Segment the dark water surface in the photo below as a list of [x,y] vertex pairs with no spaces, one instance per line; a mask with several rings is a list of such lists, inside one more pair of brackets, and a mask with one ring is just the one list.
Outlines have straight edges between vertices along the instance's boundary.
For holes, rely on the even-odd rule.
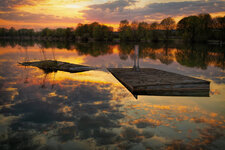
[[[65,150],[108,149],[112,150],[123,149],[141,150],[148,149],[225,149],[225,54],[224,47],[220,47],[208,45],[150,44],[139,44],[140,48],[140,67],[159,69],[210,81],[210,97],[204,97],[154,96],[138,96],[137,100],[127,89],[106,70],[107,67],[133,67],[134,51],[134,44],[116,44],[96,43],[86,44],[17,42],[19,43],[0,41],[0,52],[0,150],[34,149],[45,150]],[[41,60],[47,59],[55,59],[61,61],[78,64],[100,67],[101,69],[79,73],[55,72],[47,74],[35,67],[26,67],[18,65],[18,62]]]

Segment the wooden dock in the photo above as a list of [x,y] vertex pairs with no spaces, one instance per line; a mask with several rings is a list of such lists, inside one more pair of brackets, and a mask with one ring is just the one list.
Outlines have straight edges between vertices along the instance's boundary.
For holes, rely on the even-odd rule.
[[208,81],[203,80],[178,74],[160,70],[151,68],[142,68],[138,69],[138,71],[132,68],[108,68],[108,69],[114,76],[116,78],[136,97],[138,95],[148,95],[169,96],[197,96],[208,97],[209,95],[209,90],[210,82]]

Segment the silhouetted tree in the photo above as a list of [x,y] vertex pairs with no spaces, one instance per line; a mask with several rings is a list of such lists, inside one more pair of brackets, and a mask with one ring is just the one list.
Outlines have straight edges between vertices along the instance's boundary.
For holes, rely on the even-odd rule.
[[200,21],[199,28],[199,33],[198,40],[204,42],[206,42],[209,38],[211,36],[212,20],[211,16],[208,14],[199,14],[198,16]]
[[159,27],[159,23],[155,22],[153,22],[150,26],[150,40],[154,42],[158,42],[160,38],[160,32],[158,31]]
[[225,16],[223,17],[218,17],[214,19],[214,29],[215,29],[218,31],[217,34],[218,32],[217,36],[219,40],[224,41],[225,41]]
[[101,41],[105,40],[106,41],[111,40],[113,39],[112,34],[113,36],[112,32],[113,34],[113,28],[111,27],[105,26],[107,25],[102,25],[97,22],[94,22],[90,24],[79,24],[75,31],[77,36],[83,41],[87,41],[91,39],[95,40],[96,41]]
[[8,35],[12,37],[17,36],[17,30],[16,32],[15,28],[11,27],[9,30],[9,31]]
[[119,33],[120,40],[125,41],[130,41],[132,36],[132,30],[130,26],[128,21],[126,20],[122,20],[121,22],[120,20]]
[[199,17],[195,16],[189,16],[184,18],[178,22],[177,28],[181,33],[184,39],[188,41],[194,42],[198,39],[196,39],[199,32],[199,27],[200,21]]
[[149,24],[145,22],[141,22],[138,24],[138,28],[137,35],[138,39],[141,40],[147,41],[149,36],[150,36],[149,28]]
[[162,30],[163,28],[165,30],[164,35],[164,40],[166,40],[166,42],[169,38],[171,31],[171,30],[175,29],[176,24],[173,18],[169,17],[164,19],[163,19],[160,24],[162,26]]
[[137,21],[133,21],[130,26],[131,26],[131,31],[132,29],[130,40],[133,41],[140,41],[140,38],[138,36],[138,27],[139,23]]

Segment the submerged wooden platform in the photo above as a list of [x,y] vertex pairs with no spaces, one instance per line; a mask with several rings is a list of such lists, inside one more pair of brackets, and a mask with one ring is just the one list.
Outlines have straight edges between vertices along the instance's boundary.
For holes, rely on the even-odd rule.
[[44,60],[42,61],[26,62],[20,63],[18,64],[25,66],[30,66],[37,67],[41,69],[45,72],[47,73],[59,71],[63,71],[73,73],[81,72],[86,71],[97,69],[98,68],[95,68],[87,66],[75,64],[53,60]]
[[140,68],[139,71],[136,71],[132,68],[108,68],[108,69],[114,76],[116,78],[134,95],[150,95],[171,96],[204,96],[208,97],[209,95],[209,88],[210,82],[203,80],[190,77],[169,72],[151,68]]

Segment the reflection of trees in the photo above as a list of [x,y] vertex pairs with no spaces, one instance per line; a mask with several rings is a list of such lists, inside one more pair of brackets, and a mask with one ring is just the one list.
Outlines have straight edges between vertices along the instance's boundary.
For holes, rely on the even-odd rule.
[[209,59],[209,63],[210,63],[220,68],[225,69],[225,53],[209,53],[208,55]]
[[9,45],[9,43],[5,40],[0,40],[0,46],[4,48],[5,47]]
[[140,56],[143,58],[149,57],[151,59],[156,60],[157,58],[156,54],[156,50],[151,48],[144,48],[146,49],[142,49]]
[[120,59],[125,60],[126,60],[131,53],[134,49],[134,44],[126,43],[121,43],[119,46],[118,51],[119,49],[119,55]]
[[0,45],[1,47],[5,47],[9,45],[13,48],[14,47],[17,45],[24,47],[33,46],[34,46],[35,42],[31,40],[24,41],[22,40],[0,40]]
[[168,46],[166,43],[165,46],[163,49],[163,51],[160,55],[159,60],[164,64],[168,65],[172,63],[173,61],[173,55],[168,47]]
[[[118,47],[120,59],[125,60],[129,58],[133,59],[134,53],[133,54],[135,44],[138,44],[140,49],[139,54],[139,58],[148,58],[156,60],[157,58],[162,63],[167,65],[172,63],[176,58],[178,63],[185,66],[192,67],[198,67],[204,69],[206,69],[208,65],[213,65],[225,69],[224,65],[225,53],[222,47],[216,46],[200,45],[196,45],[192,46],[183,44],[171,43],[120,43]],[[61,49],[74,50],[76,49],[80,55],[90,55],[95,57],[99,56],[113,53],[113,44],[109,43],[96,42],[88,43],[80,43],[64,42],[60,42],[38,41],[37,43],[41,49],[47,49],[51,48],[52,49],[56,48]],[[1,47],[5,47],[10,44],[13,48],[16,44],[26,48],[30,46],[34,46],[35,42],[33,41],[25,41],[13,40],[9,41],[5,40],[1,40],[0,43]],[[172,48],[173,49],[177,49],[177,53],[176,51],[174,57]],[[53,55],[54,58],[54,52]]]
[[139,57],[141,58],[145,58],[147,57],[151,59],[155,59],[153,60],[157,59],[156,56],[156,50],[160,48],[161,48],[161,44],[157,43],[152,43],[148,44],[142,44],[138,47],[140,47]]
[[[225,63],[224,65],[225,53],[221,47],[217,47],[215,46],[211,47],[207,45],[195,45],[193,46],[181,44],[169,43],[148,43],[150,44],[143,43],[139,43],[140,54],[139,55],[140,58],[148,58],[156,60],[156,59],[160,60],[161,63],[169,65],[170,64],[175,60],[182,65],[190,67],[198,67],[204,69],[206,69],[208,65],[213,65],[221,68],[224,69]],[[130,56],[132,59],[133,57],[134,43],[121,43],[119,46],[119,57],[124,60],[125,60]],[[175,52],[173,51],[176,50]]]
[[155,44],[154,43],[147,45],[148,44],[144,45],[141,45],[140,48],[140,56],[141,58],[145,58],[147,57],[151,59],[155,59],[153,60],[159,59],[161,63],[169,65],[170,64],[174,61],[173,60],[174,57],[172,53],[172,49],[171,49],[169,44],[168,46],[168,43],[161,45],[163,44]]
[[[25,41],[21,41],[23,40],[19,41],[18,40],[18,45],[19,45],[23,47],[29,47],[27,46],[33,47],[35,43],[35,42],[31,40]],[[11,46],[12,46],[12,45],[11,44]]]
[[43,48],[54,48],[63,49],[72,50],[74,46],[73,47],[74,43],[67,41],[62,42],[50,41],[41,41],[37,43]]
[[212,64],[221,68],[224,69],[224,64],[225,60],[224,53],[218,52],[212,49],[208,48],[204,46],[198,45],[193,45],[191,46],[186,48],[182,48],[176,52],[176,59],[179,64],[190,67],[196,67],[204,69],[206,69],[208,65]]
[[35,42],[36,41],[30,40],[24,40],[26,41],[20,40],[0,40],[0,46],[3,47],[10,45],[12,48],[16,46],[17,45],[22,46],[20,47],[25,47],[34,46]]
[[110,45],[106,43],[77,43],[75,46],[76,50],[78,51],[80,55],[90,55],[96,57],[102,55],[111,54],[112,52],[112,47],[110,47]]
[[176,58],[177,62],[181,64],[182,65],[190,67],[197,67],[202,69],[206,69],[207,67],[207,62],[208,64],[206,57],[206,52],[204,51],[198,50],[194,47],[190,47],[192,48],[181,50],[179,50],[176,54]]

